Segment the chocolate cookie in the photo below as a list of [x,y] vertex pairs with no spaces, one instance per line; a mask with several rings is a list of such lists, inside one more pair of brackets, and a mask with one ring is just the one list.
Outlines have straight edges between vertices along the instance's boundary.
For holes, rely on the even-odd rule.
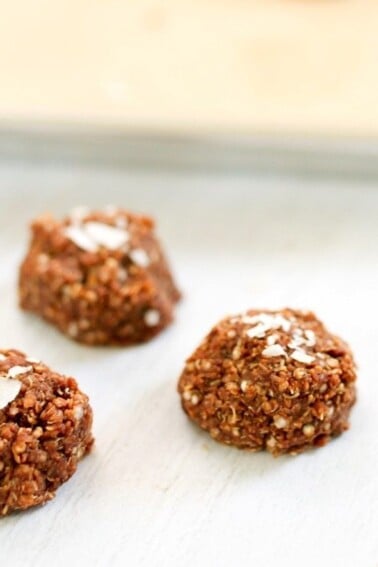
[[2,351],[0,353],[0,515],[42,504],[53,498],[57,489],[75,473],[79,461],[90,449],[93,443],[91,431],[92,419],[92,411],[88,401],[88,397],[79,390],[76,381],[72,378],[63,376],[53,371],[44,364],[15,350]]
[[257,450],[266,449],[274,455],[286,453],[296,454],[310,447],[319,447],[348,428],[348,416],[356,398],[355,388],[356,370],[352,355],[347,345],[339,338],[330,333],[313,313],[286,309],[279,311],[265,311],[251,310],[240,316],[226,318],[216,325],[189,359],[180,378],[178,387],[183,407],[188,416],[202,428],[208,431],[215,440],[244,449]]
[[154,232],[154,223],[151,218],[116,209],[99,212],[90,212],[81,209],[75,211],[61,222],[49,216],[38,218],[32,225],[32,238],[30,248],[20,270],[19,288],[20,304],[23,309],[34,312],[53,324],[72,339],[91,345],[126,345],[150,340],[169,324],[173,318],[174,307],[180,296],[172,277],[166,260]]

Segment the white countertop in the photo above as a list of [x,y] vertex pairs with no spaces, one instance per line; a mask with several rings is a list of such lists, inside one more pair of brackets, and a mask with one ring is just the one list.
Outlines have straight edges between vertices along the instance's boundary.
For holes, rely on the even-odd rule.
[[[59,371],[74,375],[90,397],[94,409],[96,445],[93,454],[83,461],[74,477],[59,490],[55,499],[44,507],[0,520],[0,560],[12,567],[81,565],[147,567],[229,567],[233,565],[367,567],[378,566],[378,469],[377,292],[378,192],[371,186],[304,179],[242,176],[201,176],[167,173],[145,174],[105,169],[16,164],[0,165],[0,214],[1,218],[0,333],[2,347],[17,347],[43,360]],[[251,454],[218,445],[189,422],[181,410],[175,385],[185,358],[219,317],[251,307],[278,307],[287,305],[314,309],[327,325],[350,342],[359,363],[358,402],[351,415],[351,430],[322,449],[299,456],[274,459],[268,454]],[[137,348],[122,349],[86,348],[71,342],[41,321],[18,310],[16,302],[17,268],[26,246],[28,219],[47,209],[62,214],[77,204],[99,206],[110,202],[154,214],[159,221],[160,231],[184,294],[174,325],[153,342]]]

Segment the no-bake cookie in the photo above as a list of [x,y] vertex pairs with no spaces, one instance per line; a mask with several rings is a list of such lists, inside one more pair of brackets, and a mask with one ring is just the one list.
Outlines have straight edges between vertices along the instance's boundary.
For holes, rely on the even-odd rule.
[[356,398],[355,386],[356,374],[355,364],[349,348],[344,341],[329,332],[313,313],[289,309],[277,311],[265,311],[251,310],[239,316],[226,318],[216,325],[188,360],[179,381],[179,390],[183,408],[190,418],[209,433],[217,441],[244,449],[257,450],[265,449],[276,455],[287,453],[296,454],[310,447],[320,447],[348,428],[348,417]]
[[111,344],[126,345],[146,341],[156,335],[172,321],[175,304],[181,296],[174,282],[167,262],[154,232],[154,223],[151,218],[115,208],[109,208],[104,211],[91,212],[84,209],[76,209],[65,220],[59,221],[48,215],[36,219],[32,225],[32,238],[29,250],[20,270],[19,287],[20,304],[23,309],[34,312],[53,324],[72,339],[91,345],[106,345]]
[[79,390],[75,379],[58,374],[36,359],[28,357],[16,350],[1,350],[0,355],[0,516],[17,510],[21,510],[44,503],[53,498],[57,489],[75,473],[79,461],[91,448],[93,441],[91,432],[92,412],[87,396]]

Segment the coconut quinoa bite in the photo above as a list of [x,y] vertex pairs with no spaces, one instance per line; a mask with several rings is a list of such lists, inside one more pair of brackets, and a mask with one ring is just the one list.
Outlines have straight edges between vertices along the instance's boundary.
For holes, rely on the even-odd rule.
[[0,350],[0,516],[4,516],[14,511],[22,510],[45,503],[54,497],[57,489],[75,473],[78,463],[91,449],[93,443],[92,430],[92,412],[87,395],[80,391],[74,378],[64,376],[52,370],[43,363],[16,350]]
[[181,298],[154,230],[154,222],[150,217],[138,215],[121,209],[109,208],[103,211],[91,211],[80,208],[61,221],[47,215],[37,218],[32,225],[32,237],[29,249],[20,269],[19,286],[19,299],[21,308],[35,313],[54,325],[70,338],[89,345],[127,345],[147,341],[167,327],[173,319],[175,304]]
[[214,327],[187,361],[179,381],[178,387],[183,409],[192,420],[219,442],[254,451],[265,449],[276,456],[287,453],[296,454],[310,448],[323,446],[333,437],[348,429],[349,413],[356,399],[355,383],[356,377],[356,368],[350,349],[344,341],[329,332],[321,321],[311,312],[287,309],[276,311],[251,310],[241,315],[224,319]]

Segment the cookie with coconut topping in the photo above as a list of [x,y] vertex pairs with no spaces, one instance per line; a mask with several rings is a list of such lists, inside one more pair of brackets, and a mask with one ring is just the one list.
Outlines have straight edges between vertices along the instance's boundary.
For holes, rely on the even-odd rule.
[[262,311],[252,310],[239,316],[226,318],[216,325],[189,359],[179,381],[178,388],[183,408],[190,418],[219,442],[254,451],[265,449],[276,456],[285,453],[296,454],[308,448],[322,446],[348,428],[348,417],[356,398],[355,388],[356,372],[354,360],[349,348],[341,339],[329,332],[313,313],[289,309],[277,311]]
[[156,335],[172,321],[175,304],[180,296],[172,276],[166,259],[155,235],[153,219],[112,207],[98,213],[79,207],[61,222],[48,215],[38,218],[32,223],[32,238],[29,250],[20,270],[19,287],[20,304],[23,309],[34,312],[53,324],[72,339],[91,345],[106,345],[111,344],[126,345],[145,341]]
[[79,461],[91,448],[93,441],[91,431],[92,413],[87,396],[80,391],[74,379],[60,375],[35,358],[29,358],[19,351],[13,350],[4,351],[0,352],[0,516],[18,510],[22,510],[47,502],[53,498],[57,489],[75,473]]

